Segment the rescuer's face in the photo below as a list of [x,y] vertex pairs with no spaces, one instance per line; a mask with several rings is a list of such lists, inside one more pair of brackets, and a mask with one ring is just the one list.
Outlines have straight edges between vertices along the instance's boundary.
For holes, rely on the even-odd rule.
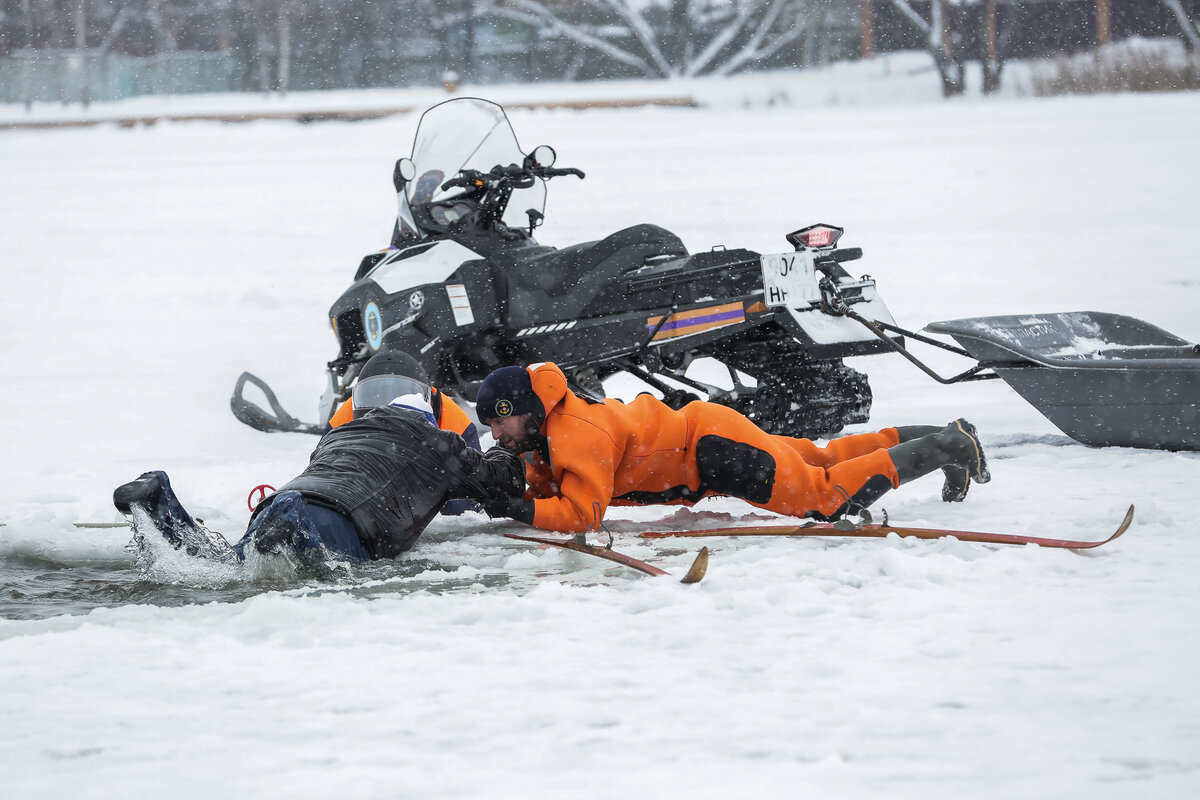
[[534,445],[529,430],[532,413],[527,413],[522,415],[493,418],[489,423],[494,440],[500,445],[513,452],[520,453],[533,449]]

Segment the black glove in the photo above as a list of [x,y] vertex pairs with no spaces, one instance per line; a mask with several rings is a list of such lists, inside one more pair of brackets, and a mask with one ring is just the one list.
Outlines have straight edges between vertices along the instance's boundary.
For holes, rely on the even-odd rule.
[[492,518],[510,518],[531,525],[534,517],[534,506],[532,502],[524,500],[523,496],[511,496],[494,493],[483,504],[485,512]]
[[520,456],[500,446],[495,446],[483,454],[486,470],[485,482],[488,486],[490,493],[507,497],[522,497],[526,489],[525,472],[525,462]]

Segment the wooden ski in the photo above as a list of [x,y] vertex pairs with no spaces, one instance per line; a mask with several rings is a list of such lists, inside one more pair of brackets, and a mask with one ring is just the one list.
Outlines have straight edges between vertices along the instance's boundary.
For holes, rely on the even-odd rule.
[[[567,549],[605,559],[653,576],[670,575],[667,571],[643,561],[607,548],[591,545],[572,539],[561,539],[549,537],[532,536],[513,533],[503,533],[507,538]],[[687,572],[681,580],[682,583],[697,583],[705,576],[708,562],[708,547],[703,547]]]
[[1127,531],[1133,520],[1135,506],[1131,505],[1115,532],[1107,538],[1099,541],[1082,541],[1019,535],[960,530],[904,527],[885,524],[868,524],[857,527],[842,526],[838,523],[813,523],[798,526],[776,525],[677,531],[657,531],[638,534],[643,538],[733,536],[782,536],[787,537],[822,536],[882,538],[892,533],[926,539],[954,537],[962,541],[1019,545],[1035,544],[1042,547],[1078,550],[1096,548],[1113,541]]

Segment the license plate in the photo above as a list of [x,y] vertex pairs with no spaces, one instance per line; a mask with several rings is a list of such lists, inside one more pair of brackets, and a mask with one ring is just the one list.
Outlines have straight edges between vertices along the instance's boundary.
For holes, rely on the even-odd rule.
[[821,297],[812,253],[807,251],[778,254],[761,255],[765,304],[772,306],[784,306],[796,308],[820,302]]

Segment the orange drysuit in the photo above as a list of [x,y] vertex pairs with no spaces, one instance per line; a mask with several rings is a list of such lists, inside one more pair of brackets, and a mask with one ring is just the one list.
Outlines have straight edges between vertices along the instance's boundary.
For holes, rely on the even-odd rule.
[[807,440],[767,434],[738,412],[714,403],[696,401],[676,411],[646,393],[627,404],[611,399],[592,404],[569,391],[564,373],[556,364],[542,363],[529,368],[532,387],[547,412],[541,432],[547,439],[547,449],[537,451],[527,468],[528,498],[534,502],[534,527],[570,532],[584,531],[598,524],[610,504],[693,503],[708,495],[734,495],[764,509],[799,517],[811,511],[830,516],[874,476],[882,476],[898,487],[899,477],[886,449],[900,442],[896,428],[834,439],[824,449]]

